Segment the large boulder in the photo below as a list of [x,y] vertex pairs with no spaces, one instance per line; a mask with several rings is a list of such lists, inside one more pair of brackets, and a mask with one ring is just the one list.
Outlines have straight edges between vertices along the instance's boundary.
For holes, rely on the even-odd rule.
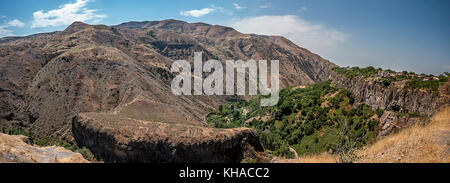
[[29,139],[23,136],[12,136],[0,133],[0,163],[88,163],[90,162],[83,158],[81,154],[73,152],[64,148],[55,146],[49,147],[40,147],[27,144],[27,143],[23,141]]

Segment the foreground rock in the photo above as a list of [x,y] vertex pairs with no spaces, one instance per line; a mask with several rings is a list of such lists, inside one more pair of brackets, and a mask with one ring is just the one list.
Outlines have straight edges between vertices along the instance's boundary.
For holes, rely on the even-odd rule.
[[23,136],[12,136],[0,133],[0,163],[88,163],[90,162],[83,158],[81,154],[70,151],[61,147],[51,146],[53,147],[39,147],[30,145],[22,141],[28,139]]
[[263,148],[259,141],[256,131],[244,128],[234,129],[218,129],[180,124],[174,124],[137,120],[117,115],[98,113],[84,113],[78,115],[73,120],[72,129],[75,139],[79,145],[88,148],[97,156],[108,162],[143,162],[147,163],[164,162],[186,163],[225,162],[239,162],[244,159],[249,158],[257,161],[261,161]]

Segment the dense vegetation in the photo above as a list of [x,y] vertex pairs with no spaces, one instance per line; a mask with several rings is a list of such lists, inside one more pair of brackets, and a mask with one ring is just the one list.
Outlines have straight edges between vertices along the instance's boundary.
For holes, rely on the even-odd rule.
[[[336,67],[332,69],[335,72],[345,76],[348,78],[353,78],[359,76],[363,76],[361,77],[367,78],[371,76],[376,75],[379,71],[383,71],[382,70],[381,68],[376,69],[373,67],[360,68],[358,67],[347,68],[343,67]],[[394,71],[388,70],[385,72],[391,73],[395,73]]]
[[[448,81],[450,76],[450,73],[446,72],[438,76],[429,75],[421,74],[420,75],[413,72],[409,72],[405,71],[401,72],[397,72],[390,70],[384,70],[380,68],[369,67],[363,68],[356,67],[348,68],[340,67],[336,67],[331,70],[337,73],[343,75],[348,78],[362,77],[366,79],[371,77],[378,80],[386,86],[388,86],[392,83],[398,81],[407,80],[405,87],[407,89],[424,89],[436,92],[438,91],[438,88]],[[377,74],[381,71],[387,74],[377,77]]]
[[413,89],[428,89],[432,91],[438,91],[438,88],[448,81],[450,76],[450,73],[446,72],[444,76],[443,74],[438,77],[439,80],[429,80],[425,81],[421,78],[417,77],[417,76],[412,78],[411,80],[406,83],[406,88]]
[[81,148],[76,145],[72,144],[69,143],[56,138],[46,137],[40,137],[28,131],[22,130],[19,128],[12,128],[8,129],[4,128],[0,130],[1,134],[2,133],[10,135],[23,135],[29,137],[32,142],[34,145],[43,146],[56,146],[63,147],[74,152],[80,153],[84,158],[92,162],[97,161],[98,161],[94,156],[90,150],[86,148]]
[[344,144],[351,143],[352,147],[360,147],[371,141],[375,138],[375,133],[378,122],[374,115],[382,116],[383,111],[374,111],[369,107],[365,105],[361,105],[353,108],[354,98],[349,91],[335,88],[330,86],[330,82],[322,82],[303,88],[294,89],[290,88],[283,89],[280,93],[280,100],[278,105],[270,107],[261,107],[259,103],[261,96],[246,102],[239,102],[222,105],[219,110],[207,116],[208,121],[212,126],[220,128],[251,127],[255,129],[259,132],[261,142],[267,152],[278,156],[291,157],[294,155],[289,149],[290,146],[300,155],[318,153],[327,151],[336,153],[341,150]]

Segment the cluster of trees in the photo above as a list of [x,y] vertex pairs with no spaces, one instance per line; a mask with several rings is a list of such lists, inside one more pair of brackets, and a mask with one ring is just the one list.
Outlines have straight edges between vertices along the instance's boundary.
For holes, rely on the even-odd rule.
[[439,87],[443,85],[445,83],[449,81],[450,73],[446,72],[445,71],[445,75],[443,74],[442,74],[438,76],[438,80],[428,80],[424,81],[423,79],[418,77],[414,77],[411,79],[406,84],[406,88],[411,89],[427,89],[434,92],[438,92]]
[[[389,86],[392,83],[397,81],[408,80],[406,83],[406,89],[424,89],[436,92],[438,91],[438,88],[448,81],[450,76],[450,73],[446,72],[438,76],[438,80],[430,79],[426,80],[413,72],[404,71],[399,74],[397,72],[390,70],[384,70],[380,68],[375,68],[371,66],[363,68],[356,67],[348,68],[340,67],[336,67],[331,70],[337,73],[345,76],[348,78],[353,78],[359,76],[366,78],[376,75],[379,71],[383,71],[387,73],[397,74],[396,75],[382,78],[381,81],[385,87]],[[424,76],[430,78],[435,77],[432,75],[426,75]]]
[[[376,74],[380,71],[382,71],[382,69],[381,68],[377,68],[377,69],[371,66],[363,68],[355,67],[350,68],[340,67],[336,67],[332,69],[335,72],[345,76],[349,78],[353,78],[358,76],[362,76],[366,78],[372,76]],[[386,72],[391,73],[395,73],[395,72],[390,70],[386,70]]]
[[[330,82],[324,82],[311,85],[305,88],[294,89],[290,88],[283,89],[280,93],[280,100],[278,105],[270,107],[259,107],[259,101],[263,95],[247,102],[239,102],[222,105],[217,112],[211,113],[208,117],[208,121],[212,126],[220,128],[251,127],[255,129],[259,132],[261,141],[266,151],[278,156],[292,157],[293,153],[288,150],[290,146],[300,154],[309,154],[327,151],[335,151],[339,139],[344,139],[357,142],[355,146],[361,146],[374,139],[376,129],[378,122],[374,117],[377,113],[380,117],[384,111],[375,111],[365,105],[360,105],[354,108],[354,97],[349,91],[335,88],[330,86]],[[340,134],[345,125],[347,129],[345,134]],[[346,138],[340,138],[340,136],[344,135]]]

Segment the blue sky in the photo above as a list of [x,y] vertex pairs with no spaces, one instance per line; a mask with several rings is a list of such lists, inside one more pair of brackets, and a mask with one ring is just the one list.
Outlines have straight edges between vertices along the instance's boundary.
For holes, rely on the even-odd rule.
[[19,0],[11,1],[1,0],[0,5],[0,37],[9,36],[21,36],[44,32],[63,30],[72,22],[77,20],[93,24],[114,25],[129,21],[161,20],[166,19],[177,19],[189,22],[203,22],[234,27],[240,32],[284,36],[301,46],[306,48],[341,66],[373,66],[393,69],[400,71],[404,70],[437,74],[450,70],[450,1],[446,0],[290,0],[280,1],[258,0],[231,1],[225,0],[183,0],[179,1],[121,0]]

